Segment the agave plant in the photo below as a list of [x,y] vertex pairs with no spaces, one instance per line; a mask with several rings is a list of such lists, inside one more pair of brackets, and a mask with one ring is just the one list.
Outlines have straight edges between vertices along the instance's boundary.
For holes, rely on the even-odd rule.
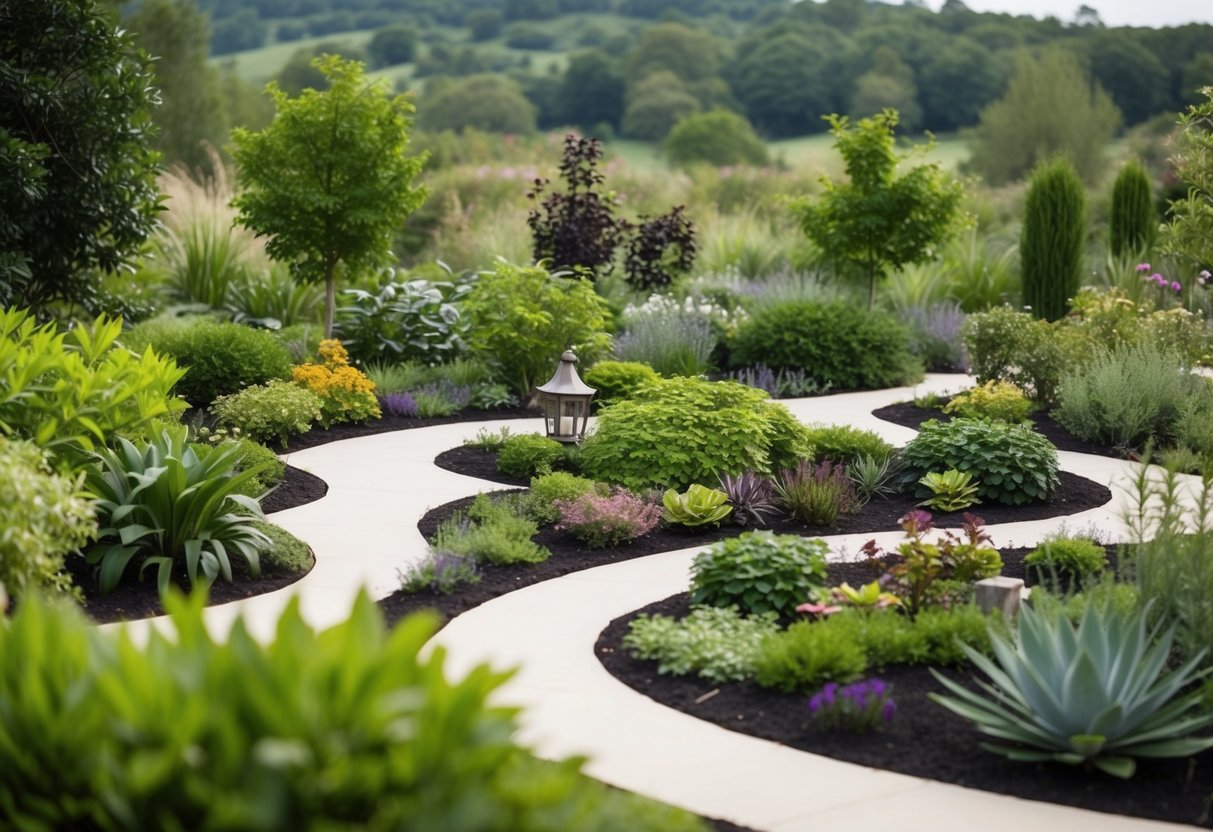
[[[220,575],[232,582],[231,553],[242,556],[254,576],[259,574],[259,553],[270,545],[270,539],[255,527],[253,521],[264,517],[256,499],[239,493],[242,486],[271,466],[270,462],[237,472],[245,455],[237,443],[213,448],[188,444],[186,428],[166,429],[140,449],[124,438],[119,440],[117,450],[103,449],[94,454],[99,464],[86,473],[86,488],[97,498],[98,540],[84,552],[90,563],[100,564],[99,577],[101,592],[108,593],[117,585],[129,562],[138,556],[142,558],[141,571],[155,565],[160,592],[167,591],[174,565],[183,561],[191,584],[208,586]],[[245,508],[247,513],[231,512],[233,505]]]
[[673,489],[669,489],[663,493],[664,510],[662,519],[668,523],[692,527],[719,523],[733,511],[733,507],[727,504],[728,497],[725,492],[694,483],[682,494]]
[[732,520],[740,526],[762,526],[777,510],[772,498],[772,486],[769,480],[752,471],[747,471],[739,475],[722,474],[718,475],[721,488],[733,508]]
[[1213,747],[1213,737],[1193,737],[1189,735],[1213,723],[1213,714],[1188,715],[1200,702],[1200,691],[1180,692],[1209,671],[1196,670],[1204,651],[1174,671],[1165,671],[1175,629],[1146,631],[1149,608],[1127,612],[1091,603],[1075,626],[1060,608],[1040,613],[1029,607],[1022,609],[1014,638],[989,630],[995,661],[962,644],[965,654],[994,683],[980,682],[988,697],[970,690],[932,670],[933,674],[954,696],[931,694],[932,700],[976,723],[979,731],[1002,742],[982,744],[984,748],[1017,761],[1054,761],[1075,765],[1091,765],[1115,777],[1128,778],[1135,772],[1135,757],[1183,757]]

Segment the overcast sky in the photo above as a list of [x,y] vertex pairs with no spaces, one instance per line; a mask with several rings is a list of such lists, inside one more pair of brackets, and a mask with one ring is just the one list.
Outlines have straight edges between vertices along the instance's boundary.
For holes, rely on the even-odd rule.
[[[1213,0],[1085,0],[1088,5],[1096,9],[1104,23],[1110,26],[1171,26],[1194,22],[1213,23]],[[1030,14],[1037,17],[1052,15],[1064,21],[1072,20],[1076,11],[1084,0],[964,0],[967,6],[976,11],[1003,12],[1013,14]],[[942,5],[942,0],[928,0],[928,4],[936,10]]]

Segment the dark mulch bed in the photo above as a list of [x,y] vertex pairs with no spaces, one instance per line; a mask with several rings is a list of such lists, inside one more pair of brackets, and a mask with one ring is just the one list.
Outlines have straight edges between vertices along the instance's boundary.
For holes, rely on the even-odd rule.
[[[704,545],[742,533],[744,529],[730,524],[719,528],[694,531],[661,527],[621,548],[602,550],[587,549],[570,535],[550,527],[541,528],[534,540],[552,551],[552,557],[540,564],[484,565],[479,583],[460,587],[449,596],[430,591],[414,594],[397,592],[379,602],[391,622],[420,609],[436,610],[447,620],[507,592],[584,569],[666,551]],[[1046,518],[1080,512],[1105,504],[1112,496],[1108,489],[1093,481],[1063,472],[1059,491],[1050,502],[1019,507],[979,506],[975,511],[989,524]],[[779,519],[770,526],[776,533],[812,536],[899,529],[898,519],[915,506],[913,497],[900,496],[892,500],[875,500],[853,515],[843,515],[833,527],[811,527],[786,519]],[[448,469],[478,477],[496,455],[479,449],[459,448],[444,453]],[[427,539],[433,535],[439,523],[470,503],[473,498],[464,498],[429,510],[417,526]],[[935,515],[936,526],[960,528],[963,513],[942,513]],[[453,467],[455,457],[470,461],[467,468]]]
[[[1047,412],[1040,411],[1032,414],[1033,429],[1047,438],[1058,450],[1115,457],[1124,455],[1118,449],[1083,440],[1075,436],[1063,427]],[[936,419],[942,422],[949,422],[953,417],[944,413],[941,409],[917,407],[912,401],[890,405],[873,411],[873,415],[880,419],[917,430],[921,423],[929,419]]]
[[314,428],[306,433],[292,437],[286,449],[288,453],[315,447],[341,440],[396,431],[472,421],[489,421],[524,418],[536,419],[536,431],[543,429],[539,411],[522,407],[512,407],[488,411],[466,408],[448,417],[424,418],[412,418],[398,417],[385,414],[382,418],[359,423],[341,423],[326,429]]
[[[825,730],[810,724],[806,696],[771,691],[751,682],[718,684],[695,678],[658,675],[655,662],[632,659],[621,646],[631,620],[641,614],[685,615],[690,609],[684,592],[615,620],[602,632],[594,649],[606,669],[621,682],[660,703],[729,729],[840,760],[988,791],[1113,813],[1212,827],[1209,802],[1213,799],[1213,750],[1184,760],[1140,760],[1136,776],[1125,782],[1100,773],[1057,764],[1014,763],[980,749],[981,735],[966,721],[927,699],[926,693],[944,691],[925,668],[904,666],[887,668],[877,675],[893,684],[898,711],[892,725],[868,735]],[[867,564],[831,564],[830,582],[871,580]],[[1004,551],[1005,574],[1023,578],[1022,559],[1027,550]],[[949,671],[949,675],[977,688],[965,671]]]
[[287,465],[282,479],[275,489],[261,499],[261,507],[266,514],[293,508],[319,500],[327,494],[328,486],[326,482],[309,472]]

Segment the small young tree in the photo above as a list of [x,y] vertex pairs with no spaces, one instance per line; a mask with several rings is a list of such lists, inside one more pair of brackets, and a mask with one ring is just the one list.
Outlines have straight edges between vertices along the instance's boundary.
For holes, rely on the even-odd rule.
[[1152,243],[1158,224],[1158,215],[1155,207],[1149,177],[1144,168],[1136,162],[1130,162],[1124,166],[1118,174],[1114,183],[1111,197],[1109,238],[1111,252],[1115,257],[1144,253]]
[[326,288],[325,337],[331,337],[337,273],[355,273],[390,263],[390,240],[409,214],[421,205],[427,192],[413,183],[424,162],[424,156],[406,156],[413,105],[406,95],[389,96],[387,81],[368,82],[361,63],[326,54],[314,62],[331,84],[327,91],[308,89],[292,99],[272,82],[267,88],[278,110],[273,122],[262,131],[235,130],[233,135],[241,192],[233,201],[240,223],[267,239],[267,251],[274,259],[290,262],[296,273],[308,280],[323,280]]
[[798,198],[790,204],[807,236],[836,264],[859,268],[868,281],[869,307],[874,305],[877,281],[889,271],[909,263],[924,262],[934,256],[934,248],[953,233],[960,222],[963,185],[943,173],[937,164],[917,164],[898,174],[897,166],[911,154],[898,154],[894,148],[894,129],[898,122],[898,112],[889,109],[853,124],[844,116],[826,116],[835,137],[835,146],[843,157],[850,182],[838,183],[823,176],[824,194],[819,198]]
[[1054,321],[1066,315],[1070,301],[1079,290],[1083,268],[1083,243],[1085,232],[1085,197],[1082,183],[1073,165],[1066,158],[1039,166],[1032,176],[1025,204],[1025,214],[1021,240],[1022,288],[1024,302],[1038,318]]

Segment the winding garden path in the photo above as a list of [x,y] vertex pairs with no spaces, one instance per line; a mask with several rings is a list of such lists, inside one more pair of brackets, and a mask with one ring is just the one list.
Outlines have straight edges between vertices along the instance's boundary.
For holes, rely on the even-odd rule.
[[[826,829],[961,832],[1037,829],[1076,832],[1171,829],[1172,825],[1008,797],[836,761],[730,731],[664,707],[618,682],[600,665],[592,647],[610,620],[685,589],[695,548],[665,553],[586,570],[509,593],[455,618],[433,640],[448,652],[448,671],[458,676],[479,662],[521,668],[500,692],[500,701],[523,706],[521,740],[543,756],[588,755],[587,771],[599,779],[706,815],[773,832]],[[485,482],[436,468],[433,457],[475,435],[481,424],[461,423],[351,439],[291,454],[287,461],[328,481],[329,493],[320,501],[274,514],[275,521],[313,546],[317,564],[306,577],[283,590],[206,610],[213,632],[224,633],[240,615],[254,636],[269,638],[287,600],[298,596],[305,619],[318,629],[344,621],[356,592],[364,586],[378,599],[398,589],[397,570],[425,556],[426,546],[416,523],[429,508],[491,488]],[[1067,517],[989,527],[998,547],[1032,545],[1064,524],[1073,531],[1094,525],[1113,541],[1122,533],[1118,513],[1136,465],[1119,460],[1062,451],[1061,468],[1109,485],[1115,497],[1107,506]],[[959,389],[960,376],[930,376],[917,387],[784,401],[803,422],[842,423],[876,431],[895,444],[904,444],[915,432],[871,417],[871,410],[921,394]],[[899,531],[825,537],[836,558],[855,553],[870,538],[889,548],[903,537]],[[491,423],[524,432],[540,428],[536,419]],[[126,624],[136,635],[157,620]]]

